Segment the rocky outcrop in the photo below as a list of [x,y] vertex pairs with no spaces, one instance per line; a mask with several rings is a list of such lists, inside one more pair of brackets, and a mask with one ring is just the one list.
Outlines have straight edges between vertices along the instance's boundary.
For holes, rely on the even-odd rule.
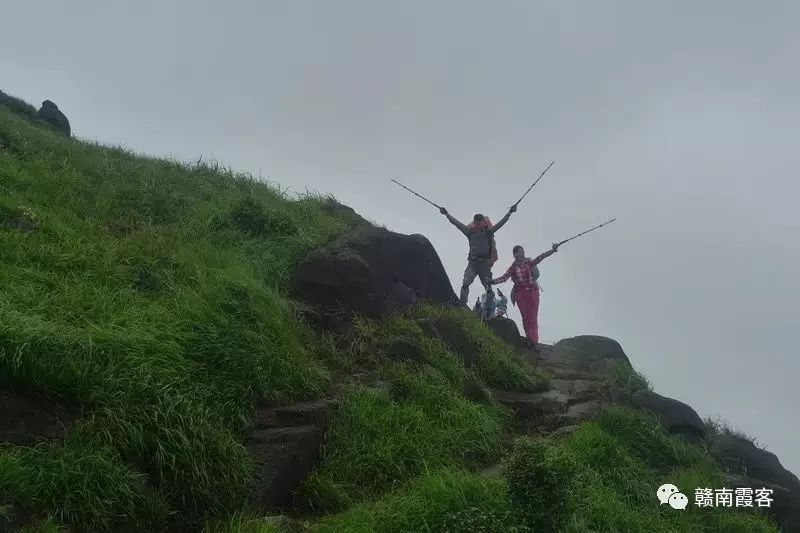
[[620,363],[630,368],[632,368],[628,358],[621,346],[617,341],[606,337],[593,335],[583,335],[560,340],[554,346],[569,350],[571,357],[582,360],[585,366],[589,366],[593,365],[596,367],[603,366],[607,368],[613,364]]
[[663,396],[647,389],[636,393],[631,397],[635,406],[649,410],[656,414],[664,427],[668,432],[677,436],[687,442],[698,444],[702,442],[707,430],[706,426],[695,410],[686,404],[677,400]]
[[381,228],[367,227],[351,232],[332,244],[315,250],[300,264],[293,281],[293,292],[296,298],[307,307],[309,318],[326,328],[338,329],[356,313],[373,318],[379,318],[404,309],[423,301],[445,304],[456,304],[457,298],[439,258],[430,242],[423,235],[404,235]]
[[607,377],[607,365],[602,352],[584,351],[577,351],[564,344],[558,343],[554,346],[539,344],[539,352],[524,349],[520,352],[527,361],[552,378],[547,383],[547,390],[523,393],[494,390],[495,399],[508,408],[514,415],[518,430],[527,433],[542,433],[567,434],[582,422],[597,416],[604,407],[613,403],[611,392]]
[[312,469],[320,451],[335,402],[328,400],[318,400],[279,407],[263,408],[256,411],[254,426],[247,440],[246,444],[254,464],[254,484],[251,492],[250,501],[253,506],[264,511],[282,508],[290,504],[296,490]]
[[766,488],[772,490],[771,498],[771,506],[762,508],[780,527],[786,533],[800,531],[800,492],[796,489],[791,489],[776,483],[740,474],[723,474],[725,487],[733,489],[742,488],[750,488],[755,495],[757,490]]
[[709,447],[710,451],[725,468],[731,472],[743,474],[747,476],[782,486],[800,493],[800,481],[796,475],[784,468],[775,454],[760,448],[745,438],[730,434],[721,434],[714,438]]
[[71,129],[69,121],[65,115],[59,109],[56,104],[49,100],[45,100],[37,113],[39,118],[44,122],[52,126],[57,131],[67,136],[71,136]]

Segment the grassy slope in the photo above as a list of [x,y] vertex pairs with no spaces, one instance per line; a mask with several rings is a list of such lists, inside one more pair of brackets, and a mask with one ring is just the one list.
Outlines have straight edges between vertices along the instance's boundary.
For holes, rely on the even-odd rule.
[[[64,444],[28,450],[0,450],[0,497],[14,497],[32,507],[54,510],[64,522],[112,528],[129,521],[158,520],[168,508],[189,516],[239,504],[249,468],[239,434],[254,398],[264,396],[278,400],[317,395],[328,383],[328,371],[310,350],[309,336],[281,293],[296,262],[312,248],[345,231],[353,222],[326,214],[318,197],[291,202],[267,185],[206,166],[191,168],[175,163],[139,157],[125,151],[76,142],[40,128],[0,106],[0,135],[11,142],[0,158],[0,378],[10,384],[60,393],[75,400],[90,413]],[[96,483],[75,483],[85,475],[97,476]],[[20,232],[20,219],[37,230]],[[137,464],[140,474],[125,465]]]
[[[12,146],[0,156],[0,378],[13,385],[60,393],[83,405],[86,415],[65,441],[29,449],[0,447],[0,512],[12,502],[44,517],[37,530],[56,531],[60,523],[90,530],[162,530],[173,520],[195,522],[237,511],[231,518],[207,522],[206,531],[275,532],[273,527],[249,518],[241,504],[250,472],[241,439],[253,399],[264,396],[279,401],[319,395],[335,381],[343,399],[326,440],[322,459],[299,493],[302,510],[330,514],[308,525],[314,531],[526,531],[545,517],[567,531],[771,531],[761,518],[734,512],[672,514],[655,506],[654,487],[663,479],[687,486],[718,482],[716,470],[704,452],[684,447],[663,434],[653,420],[625,411],[612,411],[564,441],[523,441],[509,458],[508,415],[485,394],[487,386],[523,390],[534,388],[539,378],[470,314],[426,306],[380,322],[361,321],[347,344],[315,335],[302,324],[287,302],[284,290],[294,265],[306,252],[358,223],[328,214],[317,197],[291,201],[266,185],[207,166],[190,167],[72,141],[35,126],[0,106],[0,133]],[[441,342],[426,337],[415,319],[432,316],[456,323],[480,354],[474,369],[466,370]],[[474,468],[503,458],[514,467],[502,478],[479,478]],[[406,355],[386,356],[398,339],[417,347]],[[628,375],[615,377],[628,388],[640,385]],[[538,502],[532,512],[525,501]]]

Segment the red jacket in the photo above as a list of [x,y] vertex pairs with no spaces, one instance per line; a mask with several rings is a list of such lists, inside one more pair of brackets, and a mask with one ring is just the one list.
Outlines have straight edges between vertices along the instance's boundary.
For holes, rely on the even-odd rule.
[[533,259],[527,258],[520,262],[514,261],[504,274],[492,281],[495,283],[502,283],[506,281],[510,278],[513,280],[514,286],[511,293],[511,302],[515,303],[516,290],[539,290],[539,286],[533,275],[533,267],[537,265],[543,260],[556,252],[551,249],[541,254]]

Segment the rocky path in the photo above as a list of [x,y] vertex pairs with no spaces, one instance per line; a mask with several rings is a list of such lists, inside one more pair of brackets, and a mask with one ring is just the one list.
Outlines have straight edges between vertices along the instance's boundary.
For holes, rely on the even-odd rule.
[[604,406],[615,403],[616,396],[609,386],[608,377],[613,366],[618,361],[630,365],[618,343],[598,337],[579,337],[562,341],[554,345],[541,345],[538,353],[529,349],[521,349],[522,356],[540,372],[548,376],[550,388],[543,392],[523,393],[497,390],[493,391],[496,399],[514,413],[518,431],[530,434],[568,433],[575,429],[580,423],[597,415]]

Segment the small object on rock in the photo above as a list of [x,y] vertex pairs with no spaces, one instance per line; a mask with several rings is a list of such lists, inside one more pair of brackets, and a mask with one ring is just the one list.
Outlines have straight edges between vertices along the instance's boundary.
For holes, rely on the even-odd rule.
[[707,428],[695,410],[686,404],[674,399],[663,396],[648,390],[643,390],[636,393],[632,396],[633,404],[637,407],[648,409],[657,415],[665,429],[688,443],[700,444],[706,434]]
[[65,115],[59,109],[56,104],[49,100],[45,100],[38,112],[39,118],[45,122],[51,125],[58,131],[69,137],[71,134],[71,129],[69,121]]

